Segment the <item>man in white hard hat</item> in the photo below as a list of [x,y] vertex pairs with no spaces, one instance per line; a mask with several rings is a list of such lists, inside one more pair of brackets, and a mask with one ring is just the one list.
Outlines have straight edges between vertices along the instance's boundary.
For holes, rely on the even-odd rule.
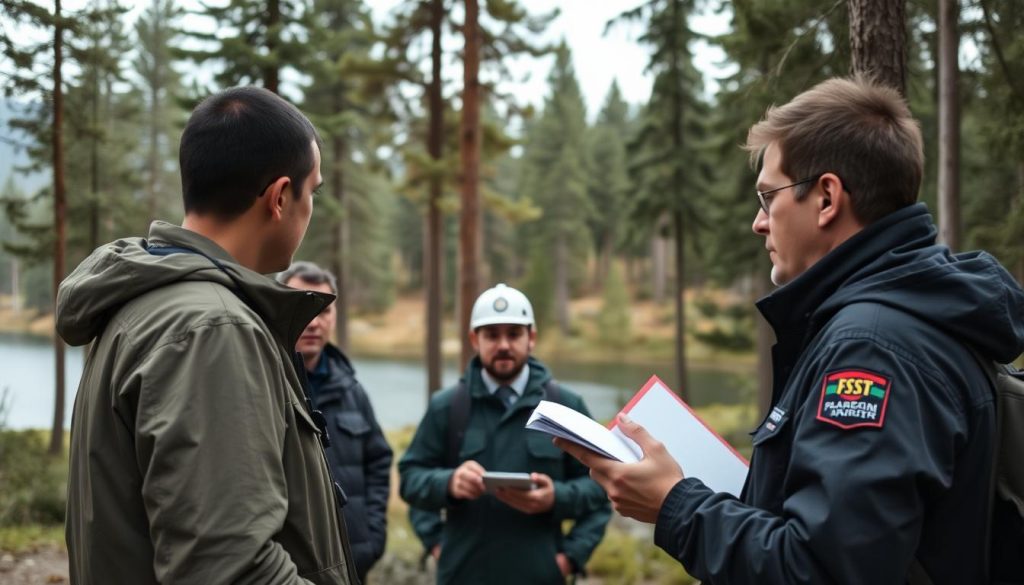
[[[438,584],[505,583],[556,584],[581,571],[602,537],[611,513],[603,490],[589,478],[588,469],[555,447],[548,436],[523,428],[531,412],[541,399],[552,400],[589,415],[581,397],[555,382],[545,366],[531,355],[537,336],[532,306],[524,294],[501,283],[479,295],[471,312],[470,339],[476,353],[459,384],[434,394],[411,444],[399,464],[402,497],[410,504],[413,526],[426,547],[438,561]],[[484,478],[485,472],[528,472],[533,489],[487,488]],[[575,520],[568,534],[562,531],[563,520]]]

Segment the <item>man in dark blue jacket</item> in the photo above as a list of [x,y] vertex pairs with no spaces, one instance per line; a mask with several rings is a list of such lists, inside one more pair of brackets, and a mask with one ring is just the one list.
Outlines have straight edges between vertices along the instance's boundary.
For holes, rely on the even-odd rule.
[[772,110],[749,133],[747,147],[762,164],[756,190],[760,205],[752,230],[763,237],[773,265],[772,279],[780,288],[757,303],[774,330],[772,407],[753,435],[754,450],[747,482],[740,498],[712,491],[696,477],[686,477],[660,444],[634,423],[622,420],[624,430],[644,448],[645,459],[634,465],[614,463],[570,444],[559,444],[587,464],[620,513],[655,524],[655,542],[708,584],[898,584],[925,576],[936,585],[982,584],[987,578],[985,552],[995,420],[993,392],[971,348],[986,358],[1008,363],[1024,351],[1024,292],[994,258],[982,252],[955,255],[936,241],[936,229],[925,206],[916,202],[923,166],[921,130],[897,92],[857,78],[829,80]]
[[[384,553],[387,528],[387,505],[390,487],[390,470],[393,454],[376,419],[366,392],[356,378],[350,360],[328,340],[336,323],[336,304],[332,303],[307,325],[296,345],[296,351],[301,354],[306,367],[312,403],[326,418],[331,442],[326,452],[334,476],[348,498],[343,509],[350,533],[350,542],[357,572],[361,581],[365,582],[367,573]],[[299,261],[277,276],[279,281],[293,288],[338,294],[335,276],[313,263]]]

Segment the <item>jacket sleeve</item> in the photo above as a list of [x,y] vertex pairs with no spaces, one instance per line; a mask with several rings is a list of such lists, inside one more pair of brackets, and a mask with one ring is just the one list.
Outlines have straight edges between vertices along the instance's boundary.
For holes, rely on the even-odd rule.
[[371,423],[370,437],[364,444],[364,474],[366,485],[366,509],[369,523],[368,528],[372,537],[372,562],[380,559],[384,552],[387,533],[387,506],[390,490],[390,478],[393,453],[376,418],[369,400],[363,391],[361,398],[362,402],[361,406],[365,419]]
[[423,545],[425,552],[429,553],[434,546],[440,544],[442,539],[443,525],[441,519],[440,512],[423,510],[415,507],[409,507],[409,519],[413,530]]
[[400,477],[400,496],[411,506],[430,511],[438,511],[450,503],[448,495],[448,484],[454,470],[446,467],[445,459],[447,424],[447,402],[440,400],[446,391],[443,391],[431,398],[427,411],[417,429],[409,447],[401,459],[398,466]]
[[[938,374],[922,368],[904,353],[867,339],[848,338],[821,348],[801,380],[807,387],[795,389],[803,398],[793,404],[792,416],[779,425],[779,431],[762,441],[755,438],[754,465],[762,452],[781,463],[777,469],[759,468],[764,476],[752,477],[750,481],[769,482],[781,496],[779,515],[742,503],[728,494],[714,493],[696,478],[684,479],[672,489],[661,509],[655,531],[655,543],[680,561],[693,576],[720,585],[747,583],[780,584],[852,584],[903,583],[919,542],[926,497],[949,486],[957,452],[964,445],[967,426],[960,399]],[[841,428],[817,416],[828,373],[868,370],[890,381],[880,427]],[[784,433],[792,433],[791,444],[775,444]]]
[[[589,477],[589,469],[573,457],[564,454],[565,473],[566,481],[555,481],[555,496],[554,513],[557,518],[574,520],[573,527],[563,541],[562,550],[573,562],[576,569],[581,572],[595,549],[602,539],[611,515],[611,506],[603,489]],[[581,398],[575,409],[589,417],[590,413]]]
[[291,406],[281,391],[283,364],[275,345],[262,332],[230,322],[211,322],[194,327],[187,335],[152,351],[132,374],[140,389],[135,422],[135,453],[142,478],[141,489],[155,552],[153,570],[158,581],[166,585],[213,583],[305,584],[289,554],[272,538],[281,531],[287,512],[287,486],[282,453],[286,427],[284,411]]

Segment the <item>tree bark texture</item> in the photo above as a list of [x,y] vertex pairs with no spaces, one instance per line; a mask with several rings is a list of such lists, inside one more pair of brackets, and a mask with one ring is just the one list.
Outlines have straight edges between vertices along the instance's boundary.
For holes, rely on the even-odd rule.
[[939,88],[938,121],[939,128],[938,163],[939,236],[941,241],[955,251],[961,247],[960,173],[960,132],[958,83],[959,79],[958,57],[959,49],[959,0],[939,0],[938,15],[938,84]]
[[280,66],[272,60],[277,57],[276,52],[278,49],[280,39],[278,29],[281,19],[281,11],[280,0],[268,0],[266,14],[267,14],[266,27],[266,43],[268,52],[272,59],[268,64],[263,67],[264,84],[265,88],[275,93],[279,94],[279,88]]
[[556,235],[554,254],[554,274],[555,312],[557,324],[563,336],[568,336],[570,332],[569,303],[569,275],[568,244],[564,232]]
[[[343,166],[345,157],[345,140],[340,136],[334,136],[332,140],[332,192],[340,211],[332,232],[332,268],[337,280],[337,297],[335,305],[337,319],[335,333],[338,346],[344,350],[348,350],[349,277],[348,264],[346,256],[349,251],[349,217],[345,192],[345,178]],[[340,92],[335,97],[336,114],[341,111]]]
[[664,218],[657,220],[655,227],[654,232],[651,242],[651,284],[652,288],[651,292],[652,300],[657,304],[663,303],[666,295],[665,291],[666,287],[666,252],[667,244],[666,239],[661,236],[661,227],[664,222]]
[[464,45],[464,81],[460,135],[461,181],[461,198],[459,232],[460,269],[459,274],[460,291],[459,304],[459,319],[461,346],[461,367],[463,370],[474,353],[468,335],[472,306],[480,290],[479,274],[480,254],[480,225],[482,218],[479,191],[479,163],[481,142],[480,119],[480,89],[479,76],[481,33],[479,23],[479,7],[477,0],[465,0]]
[[[444,227],[440,203],[442,195],[442,177],[432,173],[429,183],[429,193],[424,234],[424,268],[426,303],[426,346],[427,390],[428,395],[441,388],[442,358],[441,352],[442,300],[442,246],[444,238]],[[443,0],[431,0],[430,25],[432,36],[431,58],[432,74],[427,90],[429,115],[427,143],[428,153],[433,161],[441,161],[443,153],[443,123],[444,107],[441,90],[442,60],[441,38],[444,13]]]
[[[677,379],[677,391],[680,397],[686,400],[688,396],[688,385],[686,359],[685,294],[686,275],[685,268],[685,244],[686,230],[685,219],[678,203],[683,201],[684,176],[682,166],[678,162],[673,164],[673,188],[676,204],[672,214],[673,231],[675,244],[675,302],[676,308],[675,356]],[[673,98],[671,104],[673,150],[680,159],[683,155],[684,139],[684,104],[683,83],[684,77],[679,61],[680,47],[671,52],[670,67],[674,81],[672,85]],[[680,23],[682,18],[680,0],[673,0],[671,8],[673,23]]]
[[675,344],[675,360],[677,381],[676,388],[677,394],[684,400],[688,400],[689,395],[687,381],[685,308],[685,225],[682,211],[677,210],[672,213],[675,248],[674,258],[675,262],[675,315],[676,319]]
[[[53,255],[53,296],[56,301],[56,294],[65,272],[65,245],[66,201],[62,131],[63,121],[62,66],[63,38],[63,27],[61,7],[61,0],[55,0],[54,19],[53,109],[52,132],[52,156],[54,187],[54,200],[53,204],[55,237]],[[51,455],[58,456],[63,452],[65,388],[65,347],[62,337],[54,334],[55,362],[55,402],[49,449]]]
[[850,28],[851,60],[851,72],[865,74],[880,83],[897,89],[901,95],[906,95],[907,38],[905,0],[848,0],[848,8]]

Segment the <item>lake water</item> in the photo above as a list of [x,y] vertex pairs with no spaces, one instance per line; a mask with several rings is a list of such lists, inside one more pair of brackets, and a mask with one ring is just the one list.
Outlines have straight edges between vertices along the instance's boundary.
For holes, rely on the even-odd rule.
[[[0,420],[0,426],[11,428],[49,428],[52,423],[54,399],[54,362],[52,341],[32,336],[0,334],[0,397],[6,391],[5,420]],[[381,425],[387,429],[418,424],[426,406],[426,373],[421,361],[380,359],[355,356],[353,360],[359,380],[367,390]],[[608,419],[623,406],[628,399],[654,373],[670,384],[674,376],[672,365],[644,365],[582,364],[546,362],[560,382],[583,395],[593,416],[600,420]],[[753,373],[744,367],[727,371],[698,368],[690,368],[690,401],[695,407],[715,403],[736,403],[753,399]],[[74,398],[83,364],[83,349],[69,347],[66,352],[66,426],[70,425]],[[456,383],[458,374],[453,363],[444,369],[443,380],[445,386]]]

